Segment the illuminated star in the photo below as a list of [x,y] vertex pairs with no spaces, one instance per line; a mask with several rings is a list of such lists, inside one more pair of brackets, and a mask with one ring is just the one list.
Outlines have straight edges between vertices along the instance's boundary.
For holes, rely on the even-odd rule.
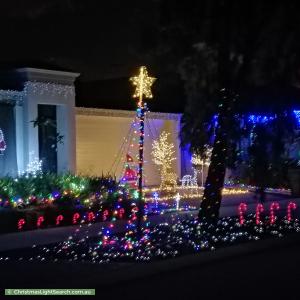
[[149,77],[148,74],[146,67],[142,66],[141,68],[140,66],[140,72],[138,76],[131,77],[130,80],[135,87],[136,85],[136,89],[133,95],[134,98],[139,98],[139,101],[141,104],[143,95],[147,98],[152,98],[153,96],[151,91],[151,87],[154,82],[157,79],[153,77]]

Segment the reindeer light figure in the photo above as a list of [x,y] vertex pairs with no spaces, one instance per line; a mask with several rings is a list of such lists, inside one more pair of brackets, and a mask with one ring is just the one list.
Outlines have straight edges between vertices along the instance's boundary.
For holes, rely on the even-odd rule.
[[197,181],[197,173],[198,173],[196,169],[194,167],[193,169],[194,173],[192,177],[192,175],[184,175],[180,181],[181,181],[181,186],[184,187],[196,187],[198,186]]

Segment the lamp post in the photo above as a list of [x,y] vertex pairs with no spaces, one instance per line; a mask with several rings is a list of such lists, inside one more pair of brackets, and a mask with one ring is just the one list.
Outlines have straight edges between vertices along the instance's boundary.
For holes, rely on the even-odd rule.
[[138,236],[141,237],[141,225],[144,212],[143,186],[143,173],[144,151],[144,125],[145,113],[147,109],[147,105],[143,101],[143,97],[148,98],[153,98],[151,90],[152,85],[156,79],[148,76],[147,68],[143,66],[139,70],[139,75],[130,78],[130,80],[136,88],[132,98],[138,98],[137,109],[137,116],[139,120],[139,157],[138,180],[138,189],[139,193],[138,202],[138,207],[137,230]]

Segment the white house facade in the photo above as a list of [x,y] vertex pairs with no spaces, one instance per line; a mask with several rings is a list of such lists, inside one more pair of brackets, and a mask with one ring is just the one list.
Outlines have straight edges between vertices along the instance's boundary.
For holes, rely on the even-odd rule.
[[[75,107],[75,88],[74,83],[79,74],[75,73],[31,68],[24,68],[6,72],[0,73],[0,176],[15,176],[26,171],[29,164],[36,160],[42,160],[43,170],[60,173],[68,172],[96,176],[110,174],[121,178],[127,154],[135,158],[137,149],[137,131],[135,127],[135,118],[136,112],[132,111],[113,110]],[[162,131],[169,132],[170,141],[174,144],[176,160],[173,165],[173,170],[180,178],[182,173],[188,172],[190,166],[183,166],[182,157],[186,161],[187,153],[180,150],[180,144],[179,135],[181,114],[148,112],[146,116],[145,127],[145,185],[155,185],[160,183],[158,168],[152,162],[151,151],[153,139],[157,138]],[[3,136],[3,141],[1,141],[1,131]]]

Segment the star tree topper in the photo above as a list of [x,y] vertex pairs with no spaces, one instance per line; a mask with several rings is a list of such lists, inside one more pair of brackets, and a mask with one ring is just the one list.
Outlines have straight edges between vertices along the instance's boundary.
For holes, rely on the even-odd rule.
[[135,87],[136,85],[136,89],[133,95],[134,98],[139,98],[139,106],[141,106],[143,97],[143,95],[147,98],[152,98],[153,96],[151,91],[151,87],[154,82],[157,79],[153,77],[149,77],[148,74],[147,70],[145,66],[141,66],[143,67],[140,67],[140,72],[138,76],[131,77],[130,80]]

